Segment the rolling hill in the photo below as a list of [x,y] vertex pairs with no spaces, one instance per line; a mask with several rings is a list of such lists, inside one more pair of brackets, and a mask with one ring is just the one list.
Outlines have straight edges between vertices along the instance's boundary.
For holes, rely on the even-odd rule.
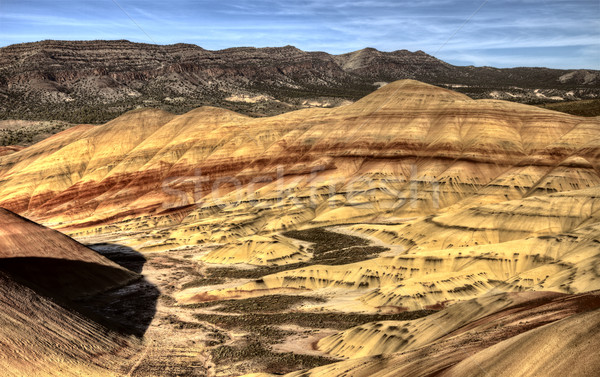
[[[0,159],[0,206],[77,236],[110,233],[132,234],[124,243],[147,250],[217,242],[223,245],[203,258],[216,263],[248,262],[260,265],[280,265],[311,259],[308,253],[277,233],[291,229],[352,223],[346,230],[403,248],[403,253],[356,265],[286,271],[243,288],[249,290],[283,287],[310,289],[341,285],[377,288],[362,299],[371,306],[391,305],[410,308],[474,296],[493,287],[579,291],[599,287],[595,272],[598,238],[599,120],[582,118],[524,105],[492,100],[474,100],[454,92],[409,80],[388,85],[352,105],[331,109],[308,109],[269,118],[253,119],[225,110],[206,107],[178,116],[157,110],[136,110],[101,126],[79,126]],[[398,294],[397,285],[412,284],[408,298]],[[440,286],[429,282],[439,276]]]
[[[587,360],[585,354],[597,344],[600,279],[600,117],[585,118],[518,103],[472,97],[414,80],[400,80],[384,86],[356,102],[333,108],[309,108],[265,118],[254,118],[216,107],[201,107],[179,116],[156,108],[131,111],[102,125],[79,125],[31,146],[0,157],[0,206],[65,233],[83,243],[114,242],[148,255],[157,281],[163,279],[163,294],[168,296],[167,319],[192,333],[191,329],[221,329],[220,358],[237,357],[232,346],[242,326],[263,316],[283,325],[305,327],[319,334],[312,344],[316,355],[330,358],[326,364],[290,376],[453,375],[483,375],[476,365],[499,374],[552,375],[569,371],[582,376],[599,368],[596,360]],[[271,311],[253,302],[270,297],[297,298],[304,303]],[[258,318],[236,321],[237,314],[218,312],[237,305],[258,310]],[[355,316],[401,315],[419,312],[419,317],[353,323]],[[339,327],[322,329],[327,316],[344,318]],[[276,357],[261,348],[246,348],[268,360]],[[272,363],[262,371],[289,372]],[[21,242],[8,234],[0,242]],[[0,212],[8,219],[21,219],[7,212]],[[45,256],[44,251],[33,250],[34,257]],[[70,255],[84,252],[74,245]]]
[[138,275],[114,263],[92,250],[57,231],[41,226],[4,209],[0,208],[0,271],[7,273],[14,279],[48,296],[63,299],[74,299],[90,297],[98,293],[122,286],[138,278]]

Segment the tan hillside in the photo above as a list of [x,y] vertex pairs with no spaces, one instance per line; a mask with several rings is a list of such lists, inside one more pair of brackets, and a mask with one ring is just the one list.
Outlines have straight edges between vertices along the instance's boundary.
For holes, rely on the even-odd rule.
[[[345,266],[304,268],[299,271],[289,270],[243,287],[241,291],[288,288],[317,289],[340,286],[365,291],[360,300],[369,307],[392,306],[412,309],[475,297],[493,288],[510,291],[525,289],[577,292],[600,288],[597,273],[600,148],[600,122],[515,103],[490,100],[472,100],[463,95],[408,79],[387,85],[351,105],[333,109],[307,109],[269,118],[254,119],[207,106],[177,117],[157,110],[137,110],[101,126],[81,126],[0,159],[0,205],[79,237],[96,234],[131,234],[123,241],[142,250],[159,250],[180,245],[215,244],[222,245],[201,258],[212,263],[288,264],[310,260],[310,253],[276,234],[282,230],[358,222],[345,231],[373,238],[385,245],[403,249],[402,254]],[[195,300],[194,292],[184,293],[179,298]],[[210,292],[215,295],[231,295],[227,292]]]
[[[554,375],[587,376],[600,370],[600,361],[595,357],[590,358],[587,353],[599,346],[600,318],[600,309],[589,313],[580,314],[520,335],[500,343],[464,360],[455,366],[443,372],[440,376],[480,376],[490,374],[501,376],[512,376],[518,373],[525,376]],[[539,344],[544,346],[539,350]],[[516,366],[517,362],[523,364]]]
[[140,341],[133,337],[127,337],[107,329],[82,316],[64,308],[24,286],[19,284],[0,271],[0,344],[2,344],[2,357],[0,357],[0,366],[3,375],[8,377],[29,376],[118,376],[127,371],[135,361],[135,356],[140,347]]
[[135,362],[135,356],[141,345],[139,339],[107,328],[79,312],[79,306],[72,306],[73,300],[87,299],[97,294],[120,287],[139,278],[138,274],[125,269],[63,234],[30,221],[0,207],[0,342],[2,349],[0,368],[6,376],[119,376]]
[[334,352],[349,352],[347,360],[308,370],[286,374],[286,377],[315,376],[349,376],[356,377],[379,376],[430,376],[434,375],[451,376],[550,376],[563,374],[571,376],[589,376],[600,370],[600,364],[597,358],[591,357],[590,353],[598,344],[600,302],[598,292],[579,295],[569,295],[542,293],[501,294],[461,303],[423,319],[403,322],[386,322],[370,323],[324,339],[318,345]]

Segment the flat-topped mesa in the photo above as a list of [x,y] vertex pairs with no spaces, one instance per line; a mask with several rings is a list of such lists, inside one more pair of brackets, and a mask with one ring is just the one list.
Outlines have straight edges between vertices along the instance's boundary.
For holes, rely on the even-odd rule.
[[571,101],[583,99],[595,100],[600,94],[597,84],[600,72],[592,70],[578,71],[526,67],[502,69],[487,67],[462,67],[449,64],[421,51],[400,50],[389,52],[368,48],[340,55],[333,55],[320,51],[302,51],[292,46],[259,48],[243,47],[211,51],[192,44],[157,45],[119,41],[45,41],[0,47],[0,91],[7,96],[0,103],[0,119],[53,119],[71,122],[100,123],[118,116],[125,110],[150,104],[179,112],[204,104],[227,108],[252,116],[275,115],[302,108],[337,106],[369,94],[382,84],[402,79],[414,79],[437,85],[453,88],[474,98],[506,99],[524,103],[553,102],[558,99]]

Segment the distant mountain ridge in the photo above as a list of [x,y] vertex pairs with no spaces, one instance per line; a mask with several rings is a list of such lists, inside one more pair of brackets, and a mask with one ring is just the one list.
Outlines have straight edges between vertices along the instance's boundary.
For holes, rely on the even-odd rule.
[[202,105],[220,106],[253,116],[272,115],[304,107],[329,107],[338,105],[347,100],[353,101],[373,91],[381,84],[401,79],[413,79],[457,90],[474,98],[506,99],[526,103],[599,98],[600,71],[586,70],[562,70],[543,68],[523,68],[499,69],[490,67],[454,66],[421,51],[412,52],[405,50],[385,52],[370,48],[335,56],[324,52],[306,52],[292,46],[261,48],[241,47],[212,51],[190,44],[156,45],[130,42],[125,40],[95,41],[47,41],[13,45],[0,48],[0,119],[57,119],[75,122],[101,123],[135,107],[157,107],[180,113]]

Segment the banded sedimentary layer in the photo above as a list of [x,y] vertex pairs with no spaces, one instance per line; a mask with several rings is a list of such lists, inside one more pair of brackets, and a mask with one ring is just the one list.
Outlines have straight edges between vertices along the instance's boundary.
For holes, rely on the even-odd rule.
[[269,118],[255,119],[217,108],[200,108],[179,117],[159,110],[136,110],[101,126],[78,126],[0,160],[0,205],[76,236],[109,233],[132,234],[127,242],[145,251],[184,245],[211,244],[222,245],[202,258],[217,263],[287,264],[310,260],[310,251],[279,235],[280,231],[313,226],[358,223],[344,229],[394,247],[396,254],[347,266],[316,266],[283,272],[238,288],[234,292],[284,288],[317,289],[335,287],[365,290],[361,300],[370,307],[392,306],[412,309],[477,296],[493,288],[510,291],[528,289],[576,292],[600,288],[597,271],[600,146],[600,123],[597,118],[582,118],[524,105],[492,100],[473,100],[461,94],[406,79],[389,85],[351,105],[332,109],[307,109]]

